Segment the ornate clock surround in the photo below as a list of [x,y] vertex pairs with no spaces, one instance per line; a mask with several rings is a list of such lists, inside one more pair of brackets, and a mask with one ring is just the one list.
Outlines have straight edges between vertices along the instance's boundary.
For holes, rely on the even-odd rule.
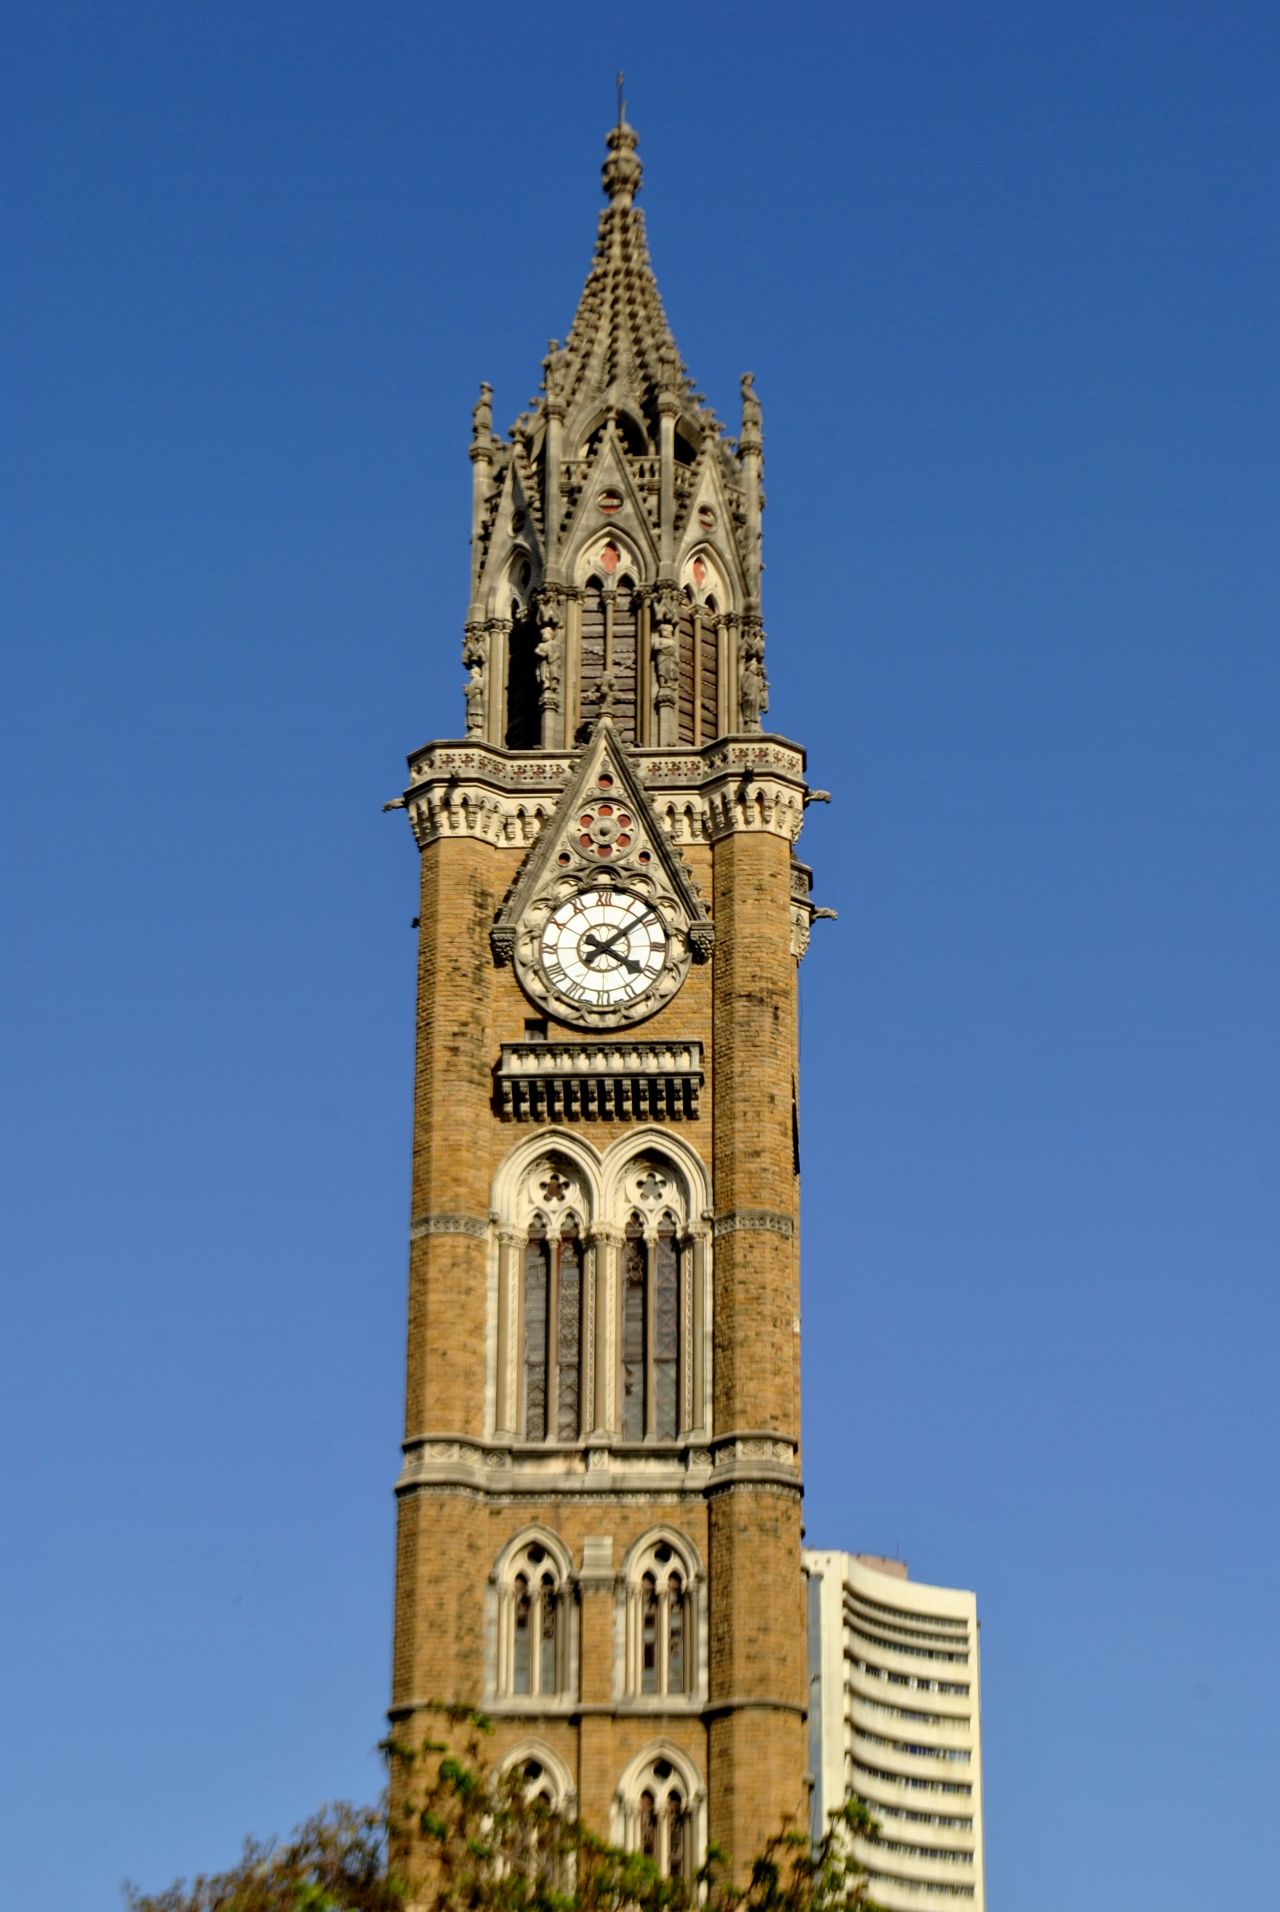
[[[713,927],[691,876],[654,815],[651,802],[607,718],[600,725],[554,815],[547,822],[491,934],[497,961],[510,961],[527,996],[540,1011],[583,1030],[613,1031],[648,1019],[672,999],[682,984],[692,961],[705,961],[713,941]],[[625,1001],[603,988],[595,995],[612,994],[614,1001],[592,1000],[590,990],[572,989],[547,956],[555,937],[554,917],[566,921],[565,906],[580,902],[582,924],[604,913],[593,901],[610,895],[623,900],[612,918],[619,923],[628,911],[637,924],[652,911],[665,939],[659,952],[657,939],[635,935],[625,949],[639,962],[644,985]]]

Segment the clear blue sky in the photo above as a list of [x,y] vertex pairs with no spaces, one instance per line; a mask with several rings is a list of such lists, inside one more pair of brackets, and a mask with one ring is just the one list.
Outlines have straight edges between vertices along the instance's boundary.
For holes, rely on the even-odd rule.
[[1280,1695],[1275,1348],[1280,1216],[1277,114],[1280,16],[1272,3],[960,4],[558,6],[10,0],[6,33],[5,913],[8,1641],[6,1898],[50,1912],[107,1912],[126,1873],[147,1885],[230,1859],[245,1831],[282,1831],[327,1796],[372,1794],[386,1697],[406,1243],[415,852],[402,815],[381,815],[413,746],[460,730],[471,402],[487,376],[504,427],[534,388],[547,337],[564,334],[590,257],[615,68],[625,65],[656,267],[681,351],[723,416],[750,366],[766,410],[771,716],[837,798],[803,840],[837,924],[818,925],[803,976],[808,1532],[816,1543],[904,1553],[917,1576],[977,1588],[983,1616],[991,1912],[1273,1904]]

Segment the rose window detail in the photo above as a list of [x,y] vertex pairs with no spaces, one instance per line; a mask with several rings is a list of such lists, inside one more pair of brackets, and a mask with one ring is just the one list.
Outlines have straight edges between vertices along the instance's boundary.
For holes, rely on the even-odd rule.
[[611,800],[599,800],[580,813],[577,822],[577,844],[585,853],[602,861],[612,860],[630,848],[634,840],[634,819],[630,812]]

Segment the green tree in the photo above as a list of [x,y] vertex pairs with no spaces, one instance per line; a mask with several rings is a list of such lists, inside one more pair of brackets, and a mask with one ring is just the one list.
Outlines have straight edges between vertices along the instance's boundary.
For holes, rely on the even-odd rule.
[[469,1709],[437,1708],[447,1734],[415,1750],[389,1743],[394,1807],[329,1806],[296,1830],[287,1841],[249,1842],[236,1867],[149,1895],[127,1886],[129,1912],[401,1912],[407,1904],[437,1912],[719,1912],[876,1912],[851,1842],[876,1838],[876,1823],[856,1800],[847,1802],[816,1847],[802,1829],[783,1826],[754,1858],[744,1883],[734,1883],[724,1855],[712,1849],[695,1877],[667,1878],[644,1856],[618,1848],[529,1795],[522,1772],[496,1773],[485,1751],[490,1721]]

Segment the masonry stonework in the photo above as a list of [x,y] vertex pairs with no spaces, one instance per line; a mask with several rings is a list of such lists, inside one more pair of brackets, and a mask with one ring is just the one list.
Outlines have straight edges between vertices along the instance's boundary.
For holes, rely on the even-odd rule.
[[427,1736],[432,1701],[476,1703],[494,1716],[496,1757],[568,1776],[562,1805],[670,1867],[694,1868],[713,1839],[742,1867],[780,1822],[806,1814],[806,1673],[801,1562],[796,972],[814,910],[795,848],[807,797],[803,751],[762,726],[769,699],[760,603],[761,419],[752,379],[743,378],[741,432],[728,438],[681,363],[647,259],[634,132],[621,121],[609,134],[597,250],[569,336],[548,353],[539,400],[499,440],[487,385],[474,411],[471,597],[464,630],[465,735],[415,752],[403,800],[420,849],[419,960],[404,1457],[399,1485],[392,1723],[407,1744]]

